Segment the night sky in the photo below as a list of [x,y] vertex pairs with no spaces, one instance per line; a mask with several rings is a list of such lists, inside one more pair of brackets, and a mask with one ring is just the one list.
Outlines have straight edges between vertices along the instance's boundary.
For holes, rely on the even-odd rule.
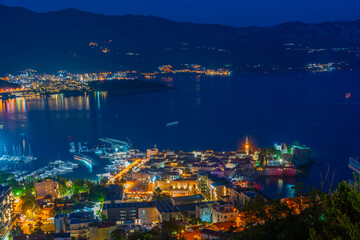
[[74,8],[87,11],[105,14],[118,15],[131,14],[154,15],[178,21],[187,21],[203,23],[218,23],[236,26],[247,26],[252,25],[267,26],[297,20],[305,22],[318,22],[340,20],[355,20],[360,19],[360,0],[100,0],[0,0],[0,4],[11,6],[21,6],[35,11],[42,12],[58,10],[66,8]]

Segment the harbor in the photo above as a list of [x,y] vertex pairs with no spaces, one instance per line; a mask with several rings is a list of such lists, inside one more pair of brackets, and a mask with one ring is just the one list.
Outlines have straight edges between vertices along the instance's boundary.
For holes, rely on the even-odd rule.
[[78,167],[78,164],[73,162],[66,162],[61,160],[57,160],[53,162],[50,162],[48,165],[44,167],[29,173],[28,171],[22,171],[10,172],[15,175],[14,176],[16,180],[20,182],[32,177],[35,179],[41,179],[50,178],[62,175],[65,175],[69,173],[73,172],[74,169]]
[[25,149],[23,152],[21,147],[13,145],[12,155],[10,155],[5,144],[3,150],[2,154],[3,154],[0,158],[0,162],[1,162],[22,163],[27,164],[37,159],[37,158],[32,155],[32,151],[30,145],[29,145],[28,149],[28,153],[26,156]]
[[[15,170],[22,170],[34,171],[57,159],[78,163],[79,167],[74,172],[66,174],[69,178],[85,178],[94,180],[109,173],[105,167],[112,164],[105,155],[101,156],[103,150],[112,146],[98,140],[106,137],[125,140],[128,136],[133,142],[133,147],[144,151],[156,144],[159,149],[172,149],[187,152],[211,149],[215,152],[236,151],[243,136],[249,135],[250,143],[254,138],[254,143],[261,148],[273,146],[275,141],[291,143],[296,139],[314,148],[312,159],[316,162],[308,167],[297,167],[296,180],[288,177],[264,176],[261,183],[266,193],[275,197],[279,194],[286,197],[287,191],[286,185],[302,182],[306,186],[318,186],[320,173],[324,173],[327,160],[338,173],[333,182],[338,182],[343,174],[345,178],[352,178],[352,174],[339,159],[343,159],[348,155],[357,155],[356,144],[357,134],[352,135],[346,142],[336,141],[328,137],[330,128],[335,130],[335,139],[343,139],[343,132],[337,126],[355,124],[354,119],[343,119],[340,113],[335,116],[330,113],[345,112],[349,114],[356,114],[353,102],[357,102],[358,96],[353,89],[357,78],[357,73],[342,73],[334,72],[330,75],[326,73],[309,74],[305,73],[298,75],[288,74],[280,76],[232,76],[228,78],[190,78],[179,76],[172,77],[172,83],[176,91],[144,94],[137,96],[113,96],[92,94],[85,97],[67,97],[63,96],[24,98],[20,98],[2,101],[1,118],[0,124],[4,126],[0,133],[0,152],[5,143],[9,154],[12,155],[13,145],[23,147],[23,138],[27,149],[30,143],[34,155],[38,159],[27,164],[13,164],[27,166]],[[69,152],[71,141],[78,147],[78,142],[86,143],[91,152],[81,152],[95,160],[91,172],[87,165],[74,159],[73,153]],[[313,78],[317,79],[314,93],[309,100],[302,94],[291,94],[276,86],[299,89],[303,93],[309,90],[306,86],[314,83]],[[272,93],[261,93],[253,85],[254,80],[262,84]],[[337,86],[336,97],[326,94],[321,90],[329,91],[327,83]],[[285,117],[283,113],[287,102],[294,102],[295,105]],[[259,99],[253,108],[244,103],[252,99]],[[260,116],[252,120],[243,117],[245,113]],[[308,120],[310,115],[320,124],[310,124]],[[320,125],[330,118],[337,119],[327,125]],[[175,121],[180,122],[173,127],[167,127],[166,124]],[[337,101],[349,103],[340,107],[336,105]],[[217,94],[228,95],[228,99],[219,98]],[[351,91],[351,98],[346,100],[344,96]],[[345,91],[339,91],[346,86],[353,86]],[[152,116],[149,120],[144,121],[144,116]],[[217,107],[225,106],[226,112]],[[141,107],[141,114],[134,109]],[[319,105],[319,101],[323,101],[325,105]],[[189,101],[182,101],[186,96]],[[340,147],[340,152],[334,150]],[[4,163],[0,168],[6,167]],[[353,149],[349,152],[344,150]]]
[[[131,142],[128,138],[127,141],[110,138],[99,138],[97,145],[90,146],[87,142],[83,141],[79,142],[69,142],[69,154],[73,156],[73,161],[67,160],[58,160],[51,162],[47,165],[33,171],[25,170],[13,170],[10,163],[22,163],[26,164],[36,159],[32,154],[29,146],[29,156],[23,156],[20,147],[13,146],[13,155],[8,155],[4,154],[0,158],[1,163],[9,163],[8,165],[2,165],[1,171],[12,173],[19,182],[29,177],[37,179],[42,179],[61,175],[68,176],[72,174],[75,168],[86,167],[91,174],[93,171],[93,167],[98,166],[98,170],[93,176],[93,178],[101,178],[106,177],[110,179],[116,179],[116,175],[122,172],[126,169],[132,169],[135,173],[144,171],[157,172],[155,178],[161,175],[161,171],[171,171],[182,172],[187,169],[198,172],[214,171],[221,176],[228,175],[228,178],[237,181],[251,183],[255,183],[257,178],[265,176],[281,177],[295,177],[297,174],[297,166],[311,162],[311,149],[300,145],[292,145],[288,146],[284,143],[278,144],[268,148],[257,148],[246,138],[242,146],[235,151],[221,152],[216,152],[212,150],[196,151],[189,152],[170,150],[159,151],[156,147],[142,151],[133,147]],[[126,176],[126,174],[122,174],[125,179],[132,176]],[[8,153],[5,145],[4,147],[4,153]]]

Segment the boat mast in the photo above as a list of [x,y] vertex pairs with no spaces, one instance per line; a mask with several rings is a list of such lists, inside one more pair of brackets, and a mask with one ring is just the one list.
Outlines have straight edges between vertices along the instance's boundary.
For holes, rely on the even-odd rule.
[[32,152],[30,144],[29,145],[29,156],[32,156]]

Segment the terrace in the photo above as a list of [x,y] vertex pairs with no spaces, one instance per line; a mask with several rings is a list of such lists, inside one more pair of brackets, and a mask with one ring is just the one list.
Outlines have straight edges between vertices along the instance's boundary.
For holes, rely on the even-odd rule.
[[358,174],[360,174],[360,157],[350,157],[349,160],[349,168],[356,172]]

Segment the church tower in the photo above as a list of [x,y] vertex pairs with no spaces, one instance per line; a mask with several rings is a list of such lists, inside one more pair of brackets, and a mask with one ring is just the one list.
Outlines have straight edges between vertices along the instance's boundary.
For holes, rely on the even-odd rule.
[[245,147],[246,156],[247,155],[251,154],[250,153],[250,146],[248,138],[248,136],[246,136]]

